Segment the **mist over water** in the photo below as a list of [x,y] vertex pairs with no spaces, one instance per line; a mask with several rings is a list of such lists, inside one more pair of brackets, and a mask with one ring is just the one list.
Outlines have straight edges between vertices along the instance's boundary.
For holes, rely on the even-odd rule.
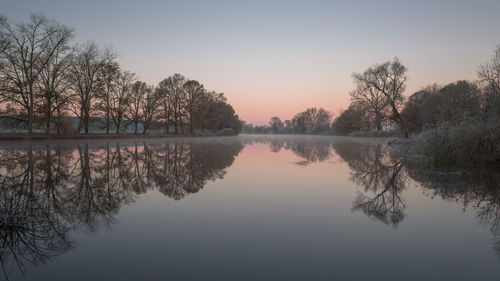
[[320,136],[271,136],[243,135],[238,137],[89,141],[48,144],[41,142],[0,145],[0,261],[2,265],[1,279],[18,280],[477,280],[497,280],[500,276],[500,173],[496,171],[436,171],[408,163],[386,145],[387,139]]

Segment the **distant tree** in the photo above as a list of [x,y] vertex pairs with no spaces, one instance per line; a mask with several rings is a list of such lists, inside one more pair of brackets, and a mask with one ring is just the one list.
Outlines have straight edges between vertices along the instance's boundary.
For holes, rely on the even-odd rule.
[[462,80],[454,83],[451,83],[441,88],[438,93],[439,99],[436,119],[438,123],[459,123],[466,120],[470,120],[480,116],[480,92],[478,86],[467,81]]
[[279,117],[272,117],[269,122],[269,125],[271,129],[274,134],[280,133],[284,126],[283,123]]
[[330,130],[331,116],[329,112],[322,108],[309,108],[305,111],[299,113],[294,116],[290,122],[290,124],[295,132],[301,134],[316,134],[328,132]]
[[293,124],[291,120],[285,120],[284,123],[284,132],[288,134],[294,133],[293,128]]
[[425,88],[417,92],[409,97],[401,114],[405,120],[408,130],[414,132],[420,132],[427,128],[432,128],[441,124],[460,123],[464,121],[480,119],[482,113],[480,101],[480,89],[476,84],[462,80],[440,87],[433,85]]
[[135,81],[135,74],[127,71],[121,71],[117,84],[116,92],[114,90],[111,100],[111,119],[116,128],[116,133],[119,134],[121,125],[123,120],[127,117],[127,110],[130,106],[131,97],[132,93],[132,86]]
[[312,126],[312,130],[315,134],[328,132],[330,130],[331,116],[330,112],[329,112],[322,108],[316,109],[317,108],[312,108],[305,111],[308,112],[311,119]]
[[369,68],[364,72],[360,74],[358,73],[352,74],[356,85],[361,86],[365,89],[372,89],[373,92],[377,91],[385,97],[385,101],[390,107],[392,112],[390,117],[398,123],[405,136],[408,137],[408,132],[404,120],[401,116],[400,111],[402,108],[404,101],[403,93],[406,87],[407,76],[406,75],[407,68],[400,62],[398,58],[396,58],[391,62],[386,62]]
[[28,134],[32,136],[35,102],[35,87],[41,73],[51,61],[55,53],[68,43],[74,31],[54,21],[47,20],[43,15],[32,14],[28,23],[12,24],[6,17],[0,17],[0,37],[2,41],[0,44],[0,73],[0,92],[3,101],[9,103],[22,107],[25,111],[28,118]]
[[292,119],[291,121],[295,132],[297,133],[304,134],[306,133],[307,125],[307,117],[305,112],[299,112],[301,113],[297,113]]
[[362,121],[363,113],[360,108],[356,107],[356,103],[351,104],[349,108],[341,113],[335,120],[333,124],[334,132],[338,134],[346,135],[352,132],[361,130],[362,126]]
[[242,121],[242,132],[247,133],[254,133],[254,125],[251,123],[247,123],[244,121]]
[[436,110],[427,103],[436,97],[439,90],[438,85],[434,85],[423,89],[415,93],[409,97],[401,114],[405,120],[407,127],[410,132],[420,132],[425,127],[431,124],[435,124],[435,113],[432,111]]

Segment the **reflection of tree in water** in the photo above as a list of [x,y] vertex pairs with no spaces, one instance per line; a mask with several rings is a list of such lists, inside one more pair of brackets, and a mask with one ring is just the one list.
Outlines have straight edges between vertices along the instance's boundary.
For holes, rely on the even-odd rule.
[[494,238],[494,249],[500,258],[500,173],[495,170],[449,172],[427,170],[419,166],[408,164],[408,172],[409,176],[420,184],[425,191],[425,193],[433,198],[437,196],[444,200],[457,202],[463,205],[464,212],[468,208],[473,208],[476,212],[476,217],[479,223],[489,228],[493,234]]
[[37,264],[46,262],[53,257],[65,252],[72,244],[66,235],[71,228],[64,222],[63,215],[60,211],[61,203],[57,197],[58,190],[53,185],[59,182],[66,176],[61,166],[68,158],[68,154],[63,151],[53,152],[48,146],[46,150],[34,150],[31,146],[25,150],[0,150],[0,262],[4,273],[7,280],[7,271],[15,267],[23,272],[25,262]]
[[332,148],[332,139],[324,137],[275,137],[264,136],[262,137],[256,137],[246,140],[245,144],[260,143],[269,144],[270,152],[278,152],[282,149],[290,150],[296,154],[299,157],[304,160],[297,162],[298,165],[307,165],[316,162],[322,162],[330,159],[334,157],[334,152]]
[[24,263],[46,263],[52,258],[65,252],[75,245],[68,236],[70,230],[84,228],[95,231],[114,222],[114,218],[122,205],[132,202],[137,195],[156,188],[166,195],[177,200],[191,193],[195,193],[202,189],[207,182],[224,176],[226,168],[231,165],[242,148],[241,142],[210,142],[204,143],[175,141],[162,144],[132,144],[108,143],[103,147],[93,147],[88,144],[77,145],[75,149],[56,146],[31,147],[20,149],[0,149],[0,263],[7,279],[7,274],[14,266],[24,273]]
[[373,197],[360,192],[353,203],[353,210],[359,210],[370,217],[396,227],[405,217],[406,204],[401,194],[410,178],[424,188],[424,193],[433,198],[437,196],[447,201],[457,202],[463,205],[464,210],[472,207],[476,212],[476,217],[479,223],[490,228],[494,237],[494,248],[500,258],[500,173],[496,171],[466,171],[454,172],[434,171],[410,162],[403,163],[398,157],[391,155],[392,151],[385,145],[376,144],[368,145],[353,145],[349,143],[334,143],[335,152],[346,161],[351,169],[351,181],[364,188],[364,192],[373,192]]
[[225,174],[225,168],[229,167],[243,147],[240,142],[234,142],[223,144],[214,142],[196,143],[171,142],[161,145],[144,147],[144,159],[147,159],[145,171],[149,178],[150,184],[154,185],[159,191],[168,196],[177,200],[182,198],[190,193],[195,193],[202,189],[207,182],[222,178]]
[[[372,218],[395,227],[406,217],[405,211],[406,207],[404,200],[401,196],[401,192],[405,189],[407,179],[406,172],[403,167],[403,162],[400,160],[393,161],[389,155],[387,147],[380,144],[366,145],[359,145],[355,146],[344,143],[340,143],[334,146],[337,152],[348,164],[351,169],[351,181],[364,188],[364,193],[359,193],[353,203],[353,211],[361,211]],[[369,191],[374,196],[366,195]]]

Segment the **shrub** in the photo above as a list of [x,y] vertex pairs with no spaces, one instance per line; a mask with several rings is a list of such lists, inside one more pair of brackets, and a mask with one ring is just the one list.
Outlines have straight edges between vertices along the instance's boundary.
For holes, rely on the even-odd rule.
[[407,149],[407,153],[420,155],[424,156],[424,160],[430,165],[438,167],[460,166],[469,167],[487,167],[500,165],[500,122],[497,120],[486,123],[481,122],[461,124],[463,126],[445,126],[427,131],[417,136],[410,141]]

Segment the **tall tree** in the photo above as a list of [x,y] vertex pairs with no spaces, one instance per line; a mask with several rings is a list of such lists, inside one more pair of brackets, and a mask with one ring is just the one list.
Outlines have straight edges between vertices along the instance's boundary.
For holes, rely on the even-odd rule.
[[369,68],[364,72],[360,74],[358,73],[353,74],[353,77],[357,85],[361,85],[365,89],[372,89],[373,91],[377,91],[382,94],[385,98],[386,103],[390,106],[392,112],[391,119],[398,123],[405,136],[408,137],[408,132],[403,118],[400,113],[404,100],[403,94],[406,87],[407,78],[406,74],[407,68],[400,62],[398,58],[394,58],[392,62],[386,62]]
[[275,134],[279,133],[282,129],[284,125],[283,124],[283,123],[279,117],[272,117],[269,122],[269,126],[270,126],[273,133]]
[[[62,44],[57,48],[56,48],[47,65],[41,72],[37,87],[38,91],[37,95],[40,100],[36,112],[42,116],[45,123],[45,132],[50,134],[51,126],[55,118],[55,122],[57,132],[60,132],[62,119],[67,106],[70,101],[71,95],[69,90],[71,85],[69,77],[72,57],[72,49],[66,44]],[[50,54],[45,54],[46,56],[50,56]]]
[[116,128],[116,133],[119,135],[122,122],[127,116],[127,110],[130,104],[132,86],[136,79],[135,74],[127,71],[122,71],[119,76],[116,91],[114,91],[111,99],[111,119]]
[[111,101],[113,94],[117,89],[117,84],[119,79],[120,73],[120,69],[119,65],[115,60],[115,55],[109,50],[105,50],[109,54],[106,55],[107,61],[104,62],[103,66],[100,70],[98,75],[99,79],[100,90],[97,95],[98,101],[98,109],[104,113],[104,117],[106,121],[106,132],[108,135],[110,130],[111,114]]
[[189,122],[190,132],[192,133],[195,125],[194,118],[195,113],[201,99],[201,96],[205,94],[205,90],[202,84],[197,81],[193,80],[189,80],[184,83],[183,87],[185,92],[186,104],[186,112],[188,116]]
[[167,126],[167,130],[170,125],[168,118],[170,114],[172,114],[175,133],[179,133],[179,129],[183,134],[183,124],[182,120],[185,101],[185,93],[183,87],[186,79],[182,75],[178,74],[174,74],[160,82],[157,88],[159,92],[163,98],[164,109]]
[[74,58],[72,62],[71,73],[71,78],[73,90],[75,91],[75,98],[73,104],[73,113],[77,115],[80,119],[77,131],[80,132],[83,125],[86,134],[89,132],[89,124],[92,110],[93,110],[92,106],[97,96],[101,92],[101,87],[99,77],[99,73],[105,64],[105,62],[110,60],[106,56],[110,54],[103,53],[99,48],[96,43],[91,42],[76,49]]
[[141,101],[140,107],[143,114],[143,134],[146,134],[146,132],[150,127],[154,119],[157,115],[157,112],[160,107],[161,102],[162,98],[157,90],[150,86],[148,91],[146,91],[145,97]]
[[382,122],[384,118],[388,103],[384,95],[373,87],[368,87],[364,82],[354,78],[354,82],[356,85],[356,89],[350,93],[352,103],[353,102],[357,102],[363,105],[370,113],[374,115],[374,120],[375,126],[378,131],[382,130]]
[[28,118],[28,133],[31,137],[33,129],[33,119],[35,95],[35,87],[41,73],[47,66],[51,60],[55,52],[68,42],[72,36],[72,30],[54,21],[48,20],[43,15],[31,15],[29,22],[25,23],[14,24],[10,22],[4,17],[0,17],[0,32],[3,43],[0,44],[0,65],[3,65],[0,69],[1,88],[0,90],[3,100],[9,103],[16,104],[24,108]]
[[148,86],[145,82],[140,81],[136,81],[136,82],[132,84],[131,89],[129,107],[129,115],[131,119],[134,124],[134,133],[137,134],[138,130],[138,124],[144,114],[143,109],[141,105],[143,100],[147,98],[148,92],[152,91],[152,88]]
[[490,62],[484,64],[479,67],[477,72],[480,80],[486,84],[487,89],[496,95],[496,97],[500,99],[500,44],[499,44]]

